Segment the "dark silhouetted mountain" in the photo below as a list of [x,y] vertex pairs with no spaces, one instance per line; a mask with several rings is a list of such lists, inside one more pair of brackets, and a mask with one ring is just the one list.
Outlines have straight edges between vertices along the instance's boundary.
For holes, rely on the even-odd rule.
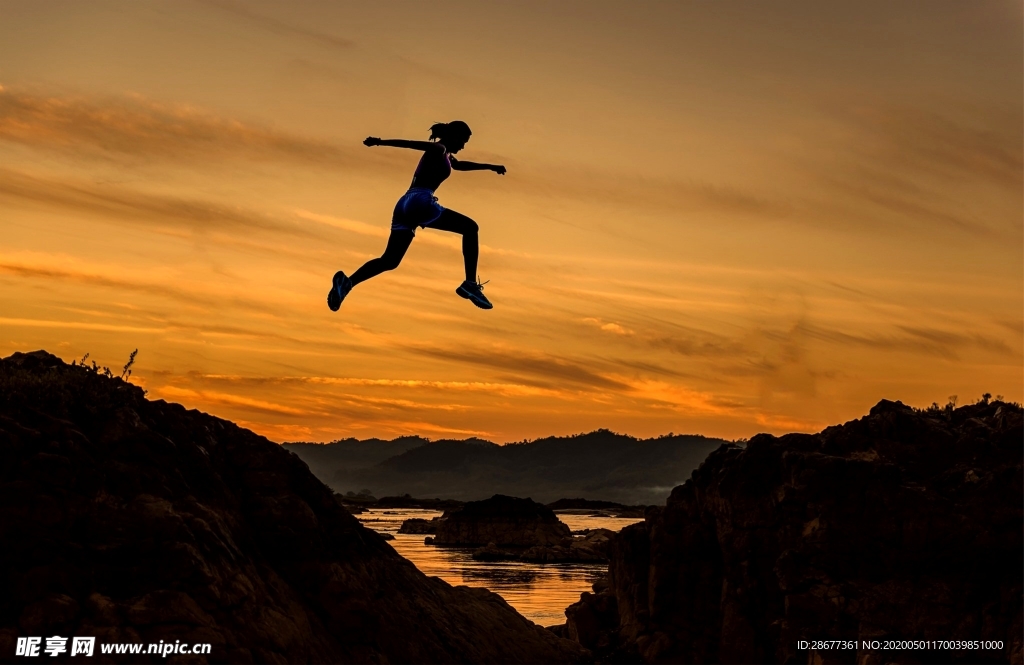
[[[226,421],[162,401],[148,401],[140,388],[80,366],[70,366],[43,351],[0,360],[0,659],[10,662],[18,636],[96,636],[98,657],[102,643],[212,643],[212,654],[187,662],[298,663],[573,662],[587,655],[582,648],[524,619],[493,592],[456,586],[423,575],[379,536],[356,521],[298,457],[266,439]],[[131,656],[131,662],[174,662],[156,655]]]
[[[320,478],[330,478],[337,468],[359,469],[373,466],[389,458],[403,453],[413,448],[427,444],[430,440],[415,436],[406,436],[390,440],[384,440],[375,438],[364,440],[349,438],[325,444],[296,442],[283,444],[286,449],[299,455],[307,464],[312,472]],[[349,488],[349,491],[357,492],[365,488]]]
[[[568,622],[561,632],[600,652],[597,657],[611,661],[791,663],[811,662],[1022,663],[1024,570],[1022,454],[1024,435],[1020,405],[986,402],[954,409],[921,411],[883,400],[866,417],[813,434],[757,435],[745,447],[726,445],[714,452],[686,483],[674,489],[664,508],[649,509],[645,522],[629,526],[611,540],[610,580],[567,610]],[[884,647],[886,641],[990,640],[999,647],[951,649],[930,643],[907,649]],[[808,653],[799,640],[857,640],[857,647]],[[866,647],[864,640],[877,640],[881,648]]]
[[[571,437],[551,437],[526,443],[499,445],[477,439],[462,441],[442,440],[415,447],[370,467],[340,466],[321,478],[340,492],[370,489],[375,495],[408,493],[416,497],[432,497],[463,500],[480,500],[497,493],[530,498],[543,502],[574,496],[631,504],[663,503],[672,488],[686,478],[724,440],[695,436],[671,436],[642,440],[604,430]],[[306,454],[307,447],[291,449],[301,456]]]

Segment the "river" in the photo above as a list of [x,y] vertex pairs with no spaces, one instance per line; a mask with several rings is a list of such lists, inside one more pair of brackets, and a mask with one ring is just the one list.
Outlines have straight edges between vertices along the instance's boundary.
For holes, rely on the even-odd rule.
[[[543,626],[565,623],[565,607],[578,601],[582,592],[591,590],[592,583],[607,573],[607,565],[603,563],[574,563],[568,564],[508,562],[478,562],[471,558],[472,548],[446,548],[424,545],[424,535],[402,534],[396,533],[403,521],[410,518],[428,519],[440,516],[441,512],[417,509],[373,509],[356,516],[363,524],[377,531],[394,535],[396,540],[388,541],[400,554],[415,564],[420,571],[429,576],[437,576],[451,584],[486,588],[500,595],[523,616]],[[627,525],[639,522],[643,518],[618,518],[559,513],[558,518],[573,530],[605,528],[617,531]]]

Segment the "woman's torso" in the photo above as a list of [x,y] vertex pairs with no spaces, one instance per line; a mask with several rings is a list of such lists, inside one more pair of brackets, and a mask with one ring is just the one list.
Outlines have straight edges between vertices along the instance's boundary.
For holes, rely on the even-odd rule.
[[437,189],[443,181],[449,177],[452,171],[447,150],[426,150],[419,162],[410,186],[416,188],[426,188],[432,191]]

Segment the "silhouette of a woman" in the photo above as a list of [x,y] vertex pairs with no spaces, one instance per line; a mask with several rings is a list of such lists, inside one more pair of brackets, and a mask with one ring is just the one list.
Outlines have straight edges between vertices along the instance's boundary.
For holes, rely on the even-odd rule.
[[354,286],[383,272],[397,268],[414,238],[416,226],[461,234],[466,279],[456,290],[457,295],[472,301],[478,308],[491,309],[492,305],[484,295],[476,277],[479,248],[477,223],[462,214],[439,206],[434,192],[453,170],[460,171],[490,170],[504,176],[505,166],[459,161],[453,155],[464,147],[472,134],[468,125],[460,120],[447,123],[437,123],[431,127],[430,142],[370,137],[363,142],[367,146],[385,146],[405,148],[423,151],[409,190],[399,200],[394,211],[389,240],[382,256],[369,260],[350,277],[340,270],[334,275],[332,287],[328,295],[328,306],[333,311],[337,311],[345,297]]

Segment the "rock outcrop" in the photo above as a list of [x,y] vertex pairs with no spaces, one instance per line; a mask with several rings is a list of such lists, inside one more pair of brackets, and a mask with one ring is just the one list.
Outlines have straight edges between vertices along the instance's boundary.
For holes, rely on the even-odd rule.
[[523,561],[557,563],[586,562],[598,562],[608,560],[609,542],[616,532],[606,529],[592,529],[587,534],[564,540],[557,546],[535,546],[527,549],[518,558]]
[[493,542],[473,552],[472,558],[481,561],[513,560],[537,563],[583,563],[607,561],[610,540],[616,533],[607,529],[590,529],[587,534],[564,539],[557,545],[537,545],[527,548],[506,549],[500,548]]
[[572,538],[568,527],[557,519],[554,513],[543,505],[528,499],[496,495],[489,499],[466,503],[458,509],[445,512],[437,523],[437,531],[433,543],[437,545],[458,546],[480,546],[492,543],[499,547],[557,546],[566,538]]
[[435,534],[437,530],[440,518],[436,517],[430,519],[416,518],[405,519],[399,529],[398,533],[405,534]]
[[567,623],[557,628],[556,634],[589,646],[594,652],[607,656],[612,655],[611,662],[637,662],[639,657],[634,645],[618,648],[619,637],[617,631],[619,620],[617,598],[610,590],[608,578],[604,578],[593,584],[594,593],[584,592],[579,602],[569,606],[566,610]]
[[[361,662],[571,662],[587,656],[580,647],[522,618],[496,594],[425,577],[377,534],[359,524],[299,458],[266,439],[226,421],[162,401],[148,401],[140,388],[80,366],[69,366],[48,353],[36,352],[0,360],[0,609],[0,660],[13,657],[17,636],[95,636],[98,643],[206,642],[212,644],[209,662]],[[129,656],[131,662],[163,661],[159,656]]]
[[[585,596],[567,611],[568,622],[562,632],[616,663],[636,657],[648,662],[876,663],[895,662],[1022,662],[1022,523],[1022,414],[1019,405],[981,403],[956,409],[921,411],[883,400],[866,417],[813,435],[755,436],[745,447],[727,444],[712,454],[684,485],[675,488],[664,508],[649,512],[646,521],[626,528],[612,541],[609,589]],[[1002,649],[949,649],[879,650],[863,646],[867,640],[986,640],[1002,645]],[[800,650],[799,640],[858,640],[857,648],[828,651]]]

